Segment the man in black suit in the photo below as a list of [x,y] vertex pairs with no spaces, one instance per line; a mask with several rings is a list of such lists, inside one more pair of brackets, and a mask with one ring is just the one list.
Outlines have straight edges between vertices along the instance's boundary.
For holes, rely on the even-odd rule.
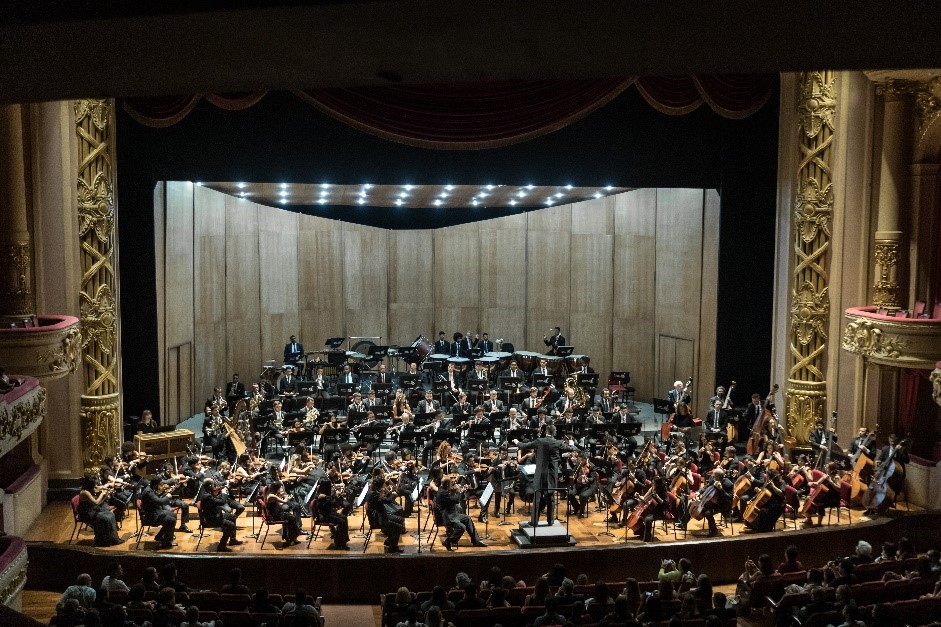
[[728,421],[727,412],[722,409],[722,403],[718,399],[713,402],[713,408],[707,414],[704,423],[705,428],[711,433],[725,432]]
[[565,337],[561,334],[561,330],[558,326],[554,328],[554,333],[552,336],[544,335],[544,344],[549,347],[547,354],[553,355],[557,355],[560,346],[565,346]]
[[434,353],[439,354],[450,355],[451,345],[447,340],[444,331],[439,331],[439,335],[437,340],[434,345]]
[[391,383],[392,379],[391,375],[387,372],[387,368],[385,363],[380,363],[376,374],[373,382],[382,384]]
[[667,398],[673,405],[675,410],[679,401],[688,405],[691,403],[691,397],[688,391],[684,391],[684,384],[680,381],[675,381],[672,389],[667,392]]
[[355,384],[359,384],[359,376],[353,372],[350,364],[345,364],[341,372],[337,378],[337,383]]
[[531,524],[535,529],[537,525],[544,495],[548,494],[547,520],[550,525],[554,522],[555,510],[554,494],[542,492],[542,490],[557,488],[561,461],[563,451],[570,451],[574,450],[563,442],[555,438],[555,429],[554,425],[547,425],[546,430],[546,436],[526,443],[515,442],[521,451],[534,450],[536,466],[534,478],[535,498],[532,509]]
[[516,360],[512,359],[509,364],[509,368],[501,373],[500,377],[514,377],[519,379],[520,383],[516,391],[516,392],[524,394],[528,393],[529,388],[526,384],[526,377],[524,372],[519,368]]
[[284,350],[283,361],[286,363],[294,363],[304,356],[304,349],[302,344],[298,342],[295,335],[291,335],[287,344],[285,345]]
[[739,440],[743,441],[747,440],[753,429],[755,424],[760,418],[764,411],[764,405],[759,394],[753,393],[751,396],[751,401],[743,414],[740,425],[739,432]]
[[284,373],[278,382],[278,390],[280,395],[287,397],[293,397],[297,395],[297,379],[294,377],[293,366],[286,363],[283,369]]
[[485,332],[482,337],[478,345],[484,354],[495,351],[493,342],[489,338],[489,334]]
[[459,332],[455,332],[453,335],[453,342],[450,346],[448,355],[452,357],[468,357],[464,350],[465,343],[463,334]]
[[473,520],[465,514],[462,505],[462,493],[458,491],[458,486],[455,480],[449,477],[444,479],[435,499],[435,504],[450,534],[441,541],[448,551],[453,551],[465,531],[470,535],[473,547],[482,547],[486,546],[481,540],[477,533]]
[[234,373],[231,380],[227,385],[226,396],[230,411],[234,410],[235,404],[246,396],[244,383],[240,382],[240,377],[238,373]]

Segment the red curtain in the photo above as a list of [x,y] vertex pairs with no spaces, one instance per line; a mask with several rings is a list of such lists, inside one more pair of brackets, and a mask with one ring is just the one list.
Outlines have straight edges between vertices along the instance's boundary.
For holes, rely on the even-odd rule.
[[901,369],[901,373],[899,404],[899,423],[902,428],[902,432],[899,436],[903,438],[912,436],[914,428],[918,406],[919,395],[922,385],[929,385],[930,371],[915,369]]
[[[634,83],[650,105],[668,115],[684,115],[704,104],[720,115],[735,119],[749,116],[762,107],[773,92],[778,77],[774,75],[749,75],[743,76],[631,77],[589,80],[502,81],[415,86],[391,86],[297,91],[293,93],[320,110],[358,129],[390,140],[428,148],[465,150],[497,147],[519,142],[563,128],[605,105]],[[203,97],[215,105],[230,110],[246,109],[261,100],[265,92],[124,100],[124,107],[137,122],[156,127],[167,127],[184,119]]]

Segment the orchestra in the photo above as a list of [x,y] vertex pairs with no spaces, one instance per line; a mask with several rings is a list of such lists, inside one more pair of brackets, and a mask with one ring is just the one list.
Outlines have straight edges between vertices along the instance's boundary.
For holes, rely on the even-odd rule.
[[[857,488],[873,516],[890,506],[908,458],[907,443],[892,439],[883,447],[877,432],[863,427],[844,454],[832,427],[820,422],[810,436],[810,453],[791,451],[770,395],[751,394],[751,403],[736,412],[733,397],[735,382],[727,389],[719,385],[702,420],[692,414],[691,381],[677,381],[665,395],[672,412],[662,428],[643,433],[634,408],[607,389],[582,388],[580,375],[591,374],[586,357],[565,361],[558,351],[566,342],[557,326],[545,338],[548,354],[496,353],[502,340],[491,341],[488,334],[455,332],[452,343],[442,331],[423,360],[414,358],[403,373],[385,363],[360,364],[355,357],[344,363],[306,368],[302,345],[293,335],[284,350],[291,358],[271,380],[263,377],[246,388],[236,373],[206,401],[201,447],[175,463],[156,467],[131,446],[123,446],[120,455],[107,456],[95,477],[82,484],[80,508],[95,530],[96,544],[114,543],[113,528],[139,500],[143,524],[160,528],[155,537],[161,549],[173,547],[175,531],[188,532],[190,506],[199,506],[201,524],[221,529],[220,553],[240,544],[234,532],[246,506],[264,507],[270,520],[281,522],[284,546],[299,544],[306,518],[331,530],[331,550],[348,550],[350,516],[361,505],[370,528],[384,531],[386,552],[397,553],[408,520],[435,509],[448,529],[441,544],[454,551],[465,533],[473,546],[484,546],[474,524],[528,509],[541,508],[531,468],[536,459],[531,444],[538,438],[557,432],[564,449],[557,474],[569,515],[584,518],[603,510],[606,522],[649,542],[659,520],[684,528],[693,520],[704,521],[710,536],[721,535],[717,518],[741,523],[757,531],[771,531],[785,513],[818,526],[827,511],[840,505],[841,488],[847,483]],[[418,388],[397,385],[408,374],[419,376]],[[432,355],[442,358],[435,369],[426,367]],[[489,486],[493,505],[480,503]],[[154,420],[148,411],[145,434]],[[468,392],[480,395],[472,405]],[[746,440],[752,452],[741,454]],[[409,391],[421,399],[413,405]],[[476,500],[480,512],[470,514]]]

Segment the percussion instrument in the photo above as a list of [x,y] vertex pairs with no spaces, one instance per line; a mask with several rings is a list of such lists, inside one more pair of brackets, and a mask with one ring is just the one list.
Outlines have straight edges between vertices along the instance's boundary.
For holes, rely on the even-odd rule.
[[563,358],[558,356],[542,355],[540,357],[547,360],[547,368],[549,373],[554,376],[561,374],[564,365]]
[[489,374],[492,375],[494,369],[500,362],[499,358],[486,356],[475,360],[475,364],[480,364],[484,366]]
[[532,373],[534,369],[538,366],[539,360],[542,356],[541,354],[529,351],[518,351],[513,355],[521,369],[528,374]]
[[415,349],[415,353],[419,363],[423,363],[426,359],[433,351],[433,343],[431,342],[422,335],[419,335],[411,345],[411,348]]
[[447,354],[435,353],[428,356],[428,361],[439,362],[444,362],[448,361],[449,357]]
[[563,358],[566,372],[570,374],[578,372],[583,367],[583,359],[587,356],[583,355],[574,355],[574,354]]
[[470,358],[458,357],[451,357],[446,360],[450,364],[454,364],[456,371],[462,372],[466,370],[469,366],[471,362]]
[[512,353],[500,351],[492,351],[485,354],[484,357],[492,357],[498,359],[502,368],[504,369],[508,368],[510,360],[513,355]]

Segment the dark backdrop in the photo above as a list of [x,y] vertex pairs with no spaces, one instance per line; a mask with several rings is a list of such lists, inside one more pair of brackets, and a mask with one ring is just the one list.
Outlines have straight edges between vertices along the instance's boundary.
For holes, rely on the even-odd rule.
[[[751,391],[767,392],[770,368],[778,119],[777,92],[763,109],[745,120],[725,120],[704,106],[687,116],[665,116],[649,106],[632,88],[592,115],[559,131],[517,145],[480,151],[439,151],[405,146],[363,133],[322,114],[290,93],[271,92],[258,104],[244,111],[225,111],[203,101],[184,121],[163,130],[142,126],[118,108],[117,145],[124,414],[139,414],[144,407],[158,407],[158,391],[153,201],[154,185],[161,180],[414,184],[485,184],[716,188],[721,196],[716,383],[739,382],[738,402],[745,403]],[[520,210],[454,209],[373,209],[321,206],[292,208],[310,214],[388,228],[432,228],[511,214]]]

